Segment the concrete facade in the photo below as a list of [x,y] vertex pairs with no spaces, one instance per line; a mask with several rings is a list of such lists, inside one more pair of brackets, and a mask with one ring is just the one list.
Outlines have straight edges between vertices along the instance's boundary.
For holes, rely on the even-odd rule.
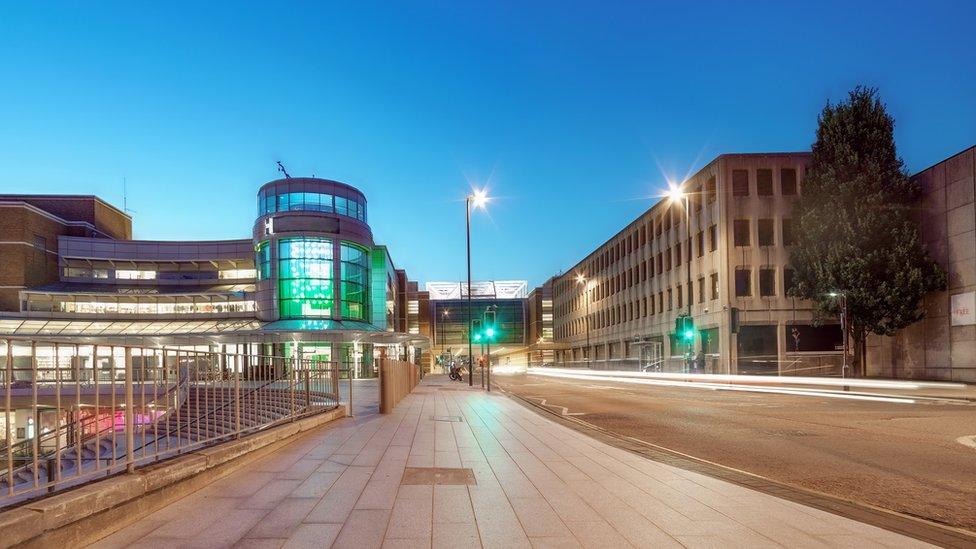
[[[832,373],[842,359],[829,334],[825,339],[823,330],[840,332],[838,327],[813,328],[811,304],[785,296],[790,273],[788,265],[792,228],[790,214],[793,203],[800,195],[809,153],[794,153],[721,155],[683,184],[689,202],[673,204],[664,198],[564,274],[554,279],[555,340],[563,349],[557,352],[557,363],[613,368],[679,371],[692,367],[715,373]],[[694,341],[690,346],[675,338],[675,318],[690,313],[695,325]],[[689,352],[699,363],[688,363]],[[803,337],[792,342],[797,329]],[[815,342],[797,346],[798,340]]]
[[[933,293],[924,299],[925,319],[889,338],[875,337],[869,339],[868,368],[871,375],[911,379],[929,379],[976,382],[976,325],[972,319],[973,311],[966,312],[965,297],[976,291],[976,180],[976,147],[971,147],[916,174],[913,178],[922,186],[923,192],[920,214],[921,239],[931,255],[948,275],[947,291]],[[953,298],[958,302],[953,315]]]

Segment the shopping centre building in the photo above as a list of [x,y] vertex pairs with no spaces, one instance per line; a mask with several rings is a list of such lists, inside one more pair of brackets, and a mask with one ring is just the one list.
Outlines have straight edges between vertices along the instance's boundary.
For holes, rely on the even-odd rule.
[[[815,319],[812,304],[787,295],[792,279],[789,257],[794,238],[792,206],[803,191],[802,181],[811,156],[808,152],[764,154],[728,154],[719,156],[681,184],[688,201],[662,199],[552,282],[556,363],[566,365],[682,372],[690,367],[716,373],[837,375],[842,358],[842,335],[837,321]],[[948,291],[932,293],[924,298],[925,319],[891,337],[869,337],[867,374],[886,377],[976,381],[976,234],[974,146],[913,176],[924,189],[918,211],[921,237],[933,259],[948,273]],[[676,335],[676,317],[690,314],[695,326],[690,341]]]
[[0,258],[0,336],[30,337],[71,343],[126,344],[188,347],[281,356],[311,356],[344,364],[358,375],[371,375],[374,357],[384,355],[419,362],[430,343],[417,312],[418,286],[396,267],[386,247],[375,243],[367,219],[367,199],[358,189],[343,183],[317,178],[286,178],[264,184],[257,193],[257,215],[250,237],[223,241],[155,241],[131,239],[131,217],[93,196],[0,195]]

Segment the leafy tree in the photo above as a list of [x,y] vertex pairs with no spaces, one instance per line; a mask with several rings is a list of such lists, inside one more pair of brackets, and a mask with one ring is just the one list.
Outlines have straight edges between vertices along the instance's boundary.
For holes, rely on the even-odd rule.
[[848,334],[853,342],[855,375],[864,375],[864,350],[867,333],[889,335],[921,319],[924,314],[919,302],[927,292],[946,289],[946,275],[929,256],[921,242],[913,212],[921,192],[920,186],[910,180],[901,160],[897,155],[893,135],[894,122],[873,88],[858,87],[849,93],[848,101],[825,107],[820,115],[811,161],[794,215],[796,240],[790,259],[795,273],[790,295],[814,301],[819,316],[838,315],[841,298],[831,296],[831,292],[842,292],[848,303]]

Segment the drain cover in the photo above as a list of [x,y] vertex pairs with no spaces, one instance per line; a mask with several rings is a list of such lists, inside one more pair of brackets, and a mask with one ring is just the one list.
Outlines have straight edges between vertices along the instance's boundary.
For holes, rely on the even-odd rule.
[[400,485],[476,485],[477,483],[471,468],[449,468],[427,467],[407,467],[404,472]]
[[430,419],[434,421],[451,422],[463,422],[463,418],[460,416],[451,416],[435,415],[431,415]]

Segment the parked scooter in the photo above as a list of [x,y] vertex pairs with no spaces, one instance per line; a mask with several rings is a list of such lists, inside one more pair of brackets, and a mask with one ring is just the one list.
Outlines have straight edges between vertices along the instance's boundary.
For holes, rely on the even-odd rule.
[[452,362],[449,369],[449,378],[454,381],[463,381],[462,366],[457,362]]

